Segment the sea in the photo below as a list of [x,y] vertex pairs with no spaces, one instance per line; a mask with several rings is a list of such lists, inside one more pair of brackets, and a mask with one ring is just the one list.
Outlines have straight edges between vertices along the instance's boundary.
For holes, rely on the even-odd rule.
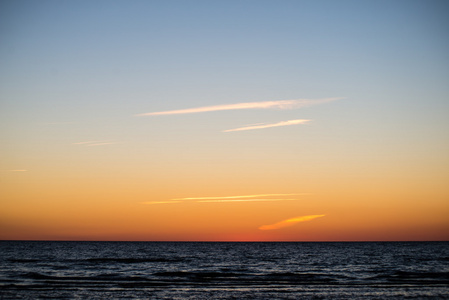
[[449,242],[100,242],[0,241],[0,299],[449,299]]

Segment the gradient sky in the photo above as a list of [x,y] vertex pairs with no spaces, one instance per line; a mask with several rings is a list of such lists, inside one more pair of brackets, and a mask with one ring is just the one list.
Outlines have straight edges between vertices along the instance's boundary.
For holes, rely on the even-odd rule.
[[42,1],[7,0],[0,2],[0,239],[71,240],[319,241],[380,240],[449,240],[449,5],[447,1],[194,1]]

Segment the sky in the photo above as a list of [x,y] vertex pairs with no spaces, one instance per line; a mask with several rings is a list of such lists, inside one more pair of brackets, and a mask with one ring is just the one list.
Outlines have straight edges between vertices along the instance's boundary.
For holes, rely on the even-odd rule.
[[449,240],[449,3],[435,0],[342,1],[253,1],[138,1],[4,0],[0,5],[0,240],[251,241],[410,241]]

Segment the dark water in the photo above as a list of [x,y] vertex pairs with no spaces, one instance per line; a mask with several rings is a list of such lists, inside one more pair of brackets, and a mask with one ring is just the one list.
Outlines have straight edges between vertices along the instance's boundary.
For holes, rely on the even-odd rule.
[[170,242],[23,242],[1,241],[0,246],[0,299],[41,299],[45,298],[68,299],[74,298],[91,299],[117,298],[168,299],[378,299],[392,298],[401,299],[449,299],[449,242],[375,243],[222,243]]

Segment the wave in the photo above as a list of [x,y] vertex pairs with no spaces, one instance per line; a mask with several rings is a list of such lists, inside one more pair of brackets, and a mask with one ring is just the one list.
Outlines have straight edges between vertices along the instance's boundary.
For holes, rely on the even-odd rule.
[[306,273],[276,272],[264,274],[225,272],[161,272],[153,274],[160,277],[183,279],[194,282],[200,282],[204,281],[211,282],[220,282],[220,281],[237,284],[290,284],[336,284],[339,282],[337,276],[333,275]]
[[16,263],[34,263],[39,262],[42,260],[36,259],[9,259],[9,262]]
[[[62,263],[110,263],[112,264],[117,263],[129,264],[136,263],[152,263],[165,262],[169,263],[178,262],[186,262],[191,261],[187,258],[179,258],[175,257],[167,258],[120,258],[107,257],[102,258],[98,258],[78,259],[68,259],[58,261]],[[48,264],[49,262],[48,260],[30,259],[9,259],[9,262],[14,263],[44,263]]]
[[85,260],[85,261],[95,263],[137,263],[168,262],[176,262],[189,261],[185,258],[90,258]]
[[415,272],[397,271],[390,274],[384,274],[367,278],[358,278],[332,274],[283,272],[276,272],[261,274],[246,272],[195,271],[168,271],[151,273],[145,276],[124,275],[119,273],[107,273],[90,276],[57,276],[34,272],[22,273],[16,279],[30,279],[38,283],[55,284],[72,281],[78,284],[88,284],[93,282],[100,283],[109,283],[126,284],[131,285],[137,283],[140,285],[149,284],[147,285],[188,284],[206,284],[245,285],[263,284],[314,285],[318,284],[333,285],[388,284],[404,285],[405,284],[442,284],[446,285],[449,284],[449,272],[437,272],[433,273],[423,272]]
[[178,271],[172,272],[159,272],[153,273],[147,276],[124,276],[118,273],[114,273],[100,274],[92,276],[58,276],[50,275],[34,272],[22,273],[19,277],[22,279],[32,279],[37,283],[56,284],[70,281],[79,284],[94,282],[98,283],[100,282],[107,283],[130,284],[135,283],[153,285],[159,284],[163,285],[172,284],[215,284],[238,285],[269,284],[339,284],[338,278],[331,278],[331,276],[319,274],[283,273],[254,274],[250,273],[228,273],[224,272]]
[[69,280],[79,280],[83,281],[96,280],[103,280],[107,281],[110,280],[114,281],[127,280],[147,280],[143,277],[131,276],[123,276],[117,273],[112,273],[100,274],[92,276],[60,276],[48,275],[36,272],[30,272],[24,273],[18,277],[26,279],[45,280],[62,280],[60,281]]
[[418,272],[400,271],[396,271],[390,274],[381,274],[371,278],[374,279],[378,279],[392,283],[415,284],[449,284],[449,272]]

